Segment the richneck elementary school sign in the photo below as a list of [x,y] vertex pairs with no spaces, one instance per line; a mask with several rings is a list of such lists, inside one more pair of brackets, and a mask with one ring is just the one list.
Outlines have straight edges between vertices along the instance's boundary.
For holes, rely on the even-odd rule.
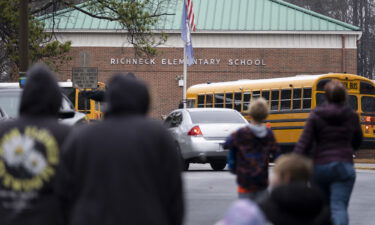
[[[127,58],[110,58],[110,65],[158,65],[156,64],[168,66],[181,65],[183,64],[183,59],[173,58],[164,58],[160,59],[150,58],[152,59],[146,58]],[[265,59],[232,59],[222,60],[219,58],[195,58],[194,61],[194,65],[218,65],[225,64],[229,66],[266,66]]]

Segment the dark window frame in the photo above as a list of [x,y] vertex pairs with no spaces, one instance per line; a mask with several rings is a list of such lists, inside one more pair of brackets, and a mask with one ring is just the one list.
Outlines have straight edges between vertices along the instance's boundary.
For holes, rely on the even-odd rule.
[[[214,93],[214,108],[223,108],[224,106],[224,93]],[[221,95],[221,100],[221,102],[218,102],[217,99],[220,99],[220,98],[217,98],[217,96],[218,96]],[[221,107],[219,106],[220,104],[221,106]]]
[[[288,88],[289,89],[281,89],[280,92],[280,111],[285,110],[289,110],[290,112],[292,105],[292,89]],[[283,94],[285,94],[285,92],[289,92],[289,98],[287,97],[284,98]],[[285,104],[290,106],[288,108],[284,107],[285,105]]]
[[[281,93],[280,89],[272,89],[270,90],[271,94],[271,98],[270,109],[272,111],[279,111],[280,107],[280,93]],[[274,103],[277,102],[277,109],[273,109],[274,104],[272,103]],[[274,99],[274,92],[277,92],[277,99]]]
[[[203,94],[199,94],[197,97],[197,107],[200,108],[204,108],[205,106],[205,99],[206,97],[205,96],[207,95]],[[200,103],[200,99],[198,98],[203,97],[203,101],[204,102]]]
[[[302,88],[293,88],[292,91],[292,110],[301,110],[302,108]],[[299,96],[297,99],[295,96],[295,92],[298,91],[299,91]],[[297,108],[295,108],[295,102],[299,102],[299,107]]]
[[[234,96],[233,92],[225,92],[224,94],[225,104],[225,108],[228,108],[233,109],[234,100]],[[232,97],[230,98],[231,100],[231,107],[226,107],[228,106],[227,99],[227,94],[228,94]]]

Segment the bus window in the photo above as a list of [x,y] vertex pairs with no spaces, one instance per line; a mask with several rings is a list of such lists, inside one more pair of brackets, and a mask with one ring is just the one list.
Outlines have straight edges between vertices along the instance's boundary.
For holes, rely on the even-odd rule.
[[311,88],[304,88],[303,91],[303,109],[310,109],[311,107]]
[[228,108],[233,108],[233,93],[225,93],[225,107]]
[[90,113],[90,99],[85,97],[81,92],[79,92],[78,97],[78,110],[83,113]]
[[267,103],[269,101],[269,97],[270,93],[269,91],[262,91],[262,96],[266,101],[267,99]]
[[291,91],[290,89],[288,90],[282,90],[281,93],[281,101],[280,110],[290,110],[291,106]]
[[[354,110],[357,111],[358,107],[358,101],[357,97],[353,95],[349,95],[348,98],[347,104]],[[320,106],[321,105],[326,101],[324,93],[317,93],[316,96],[316,106]]]
[[203,108],[204,106],[204,102],[205,96],[203,95],[198,95],[198,106],[197,104],[198,108]]
[[188,99],[186,104],[188,105],[185,107],[190,108],[194,108],[195,104],[195,99]]
[[375,94],[375,88],[372,84],[365,82],[361,82],[360,85],[360,94]]
[[238,92],[234,93],[234,109],[240,112],[241,110],[242,92],[241,94],[241,92]]
[[216,94],[214,95],[215,99],[215,108],[223,108],[224,100],[224,94]]
[[324,91],[324,88],[326,84],[330,81],[332,80],[330,79],[323,79],[319,81],[317,85],[317,91]]
[[293,89],[293,109],[301,109],[301,89]]
[[213,95],[212,94],[208,94],[207,96],[206,94],[206,106],[204,107],[208,108],[212,108],[213,106]]
[[362,111],[365,112],[371,112],[371,113],[375,112],[375,97],[365,96],[363,96],[361,100],[362,100]]
[[325,94],[323,93],[317,93],[316,96],[316,106],[318,106],[322,105],[325,101]]
[[252,95],[253,99],[260,98],[261,94],[260,96],[260,91],[253,91],[253,97]]
[[247,111],[250,103],[251,97],[251,93],[249,92],[244,92],[243,97],[243,111]]
[[348,103],[351,108],[356,111],[358,110],[358,101],[357,96],[351,95],[349,95],[348,98]]
[[279,90],[272,90],[271,93],[271,110],[276,111],[278,110],[279,102]]

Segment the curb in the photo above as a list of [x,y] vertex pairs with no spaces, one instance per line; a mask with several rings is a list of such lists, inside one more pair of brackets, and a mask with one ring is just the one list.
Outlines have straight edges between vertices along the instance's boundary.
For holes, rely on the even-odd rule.
[[357,170],[357,169],[360,170],[375,170],[375,168],[373,167],[363,167],[359,166],[354,168]]

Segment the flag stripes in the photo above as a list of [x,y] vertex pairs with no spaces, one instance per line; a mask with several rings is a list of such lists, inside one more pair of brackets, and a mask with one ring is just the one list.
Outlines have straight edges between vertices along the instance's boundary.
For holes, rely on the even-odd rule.
[[196,31],[196,27],[194,19],[193,4],[192,0],[185,0],[185,1],[187,12],[189,23],[189,24],[191,31]]

